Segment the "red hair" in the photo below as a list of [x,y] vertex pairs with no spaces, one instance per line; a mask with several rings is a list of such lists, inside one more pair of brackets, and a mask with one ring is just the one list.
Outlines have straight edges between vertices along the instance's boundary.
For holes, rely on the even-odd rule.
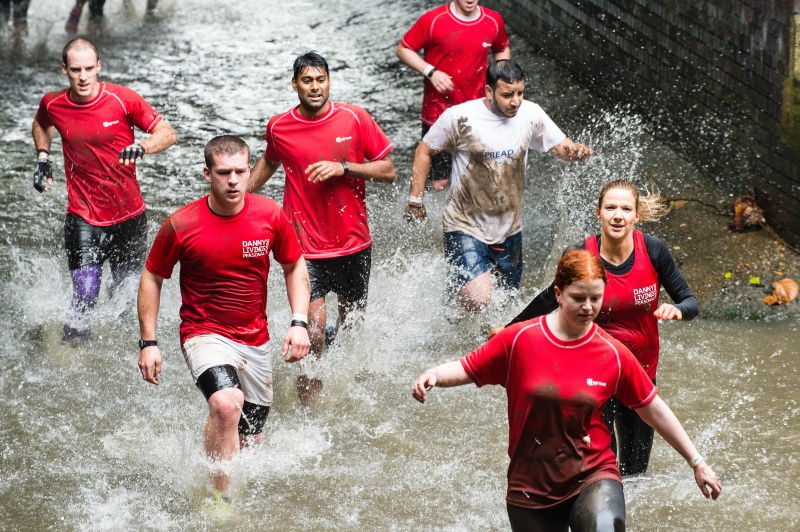
[[601,260],[597,255],[586,250],[581,249],[567,250],[560,258],[555,275],[554,285],[563,291],[565,287],[578,281],[601,279],[606,285],[607,281],[606,272]]

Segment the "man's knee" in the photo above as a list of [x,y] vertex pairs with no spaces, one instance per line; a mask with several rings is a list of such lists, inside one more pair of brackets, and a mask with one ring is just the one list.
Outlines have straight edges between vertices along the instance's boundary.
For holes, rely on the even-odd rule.
[[461,291],[461,295],[462,303],[470,310],[480,310],[488,306],[491,301],[493,290],[490,272],[485,272],[468,282]]
[[242,391],[237,388],[227,388],[214,393],[208,400],[209,412],[209,416],[222,426],[239,426],[244,398]]

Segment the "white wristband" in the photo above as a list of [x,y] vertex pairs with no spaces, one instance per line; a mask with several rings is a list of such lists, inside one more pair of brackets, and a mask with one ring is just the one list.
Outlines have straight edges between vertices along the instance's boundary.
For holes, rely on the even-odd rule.
[[433,65],[429,65],[424,69],[423,74],[425,77],[430,78],[434,70],[435,71],[436,70],[434,66]]
[[410,194],[409,196],[409,200],[407,200],[411,203],[423,203],[423,196],[415,196]]
[[307,324],[308,323],[308,319],[306,315],[299,313],[293,313],[291,319],[292,321],[297,320],[301,321]]
[[693,468],[704,461],[704,458],[699,454],[695,455],[692,459],[688,461],[688,464]]

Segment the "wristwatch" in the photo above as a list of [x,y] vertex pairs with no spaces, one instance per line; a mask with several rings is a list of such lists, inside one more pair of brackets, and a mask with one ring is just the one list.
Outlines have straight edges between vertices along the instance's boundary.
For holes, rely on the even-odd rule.
[[140,351],[147,347],[153,346],[157,346],[158,344],[157,340],[144,340],[140,338],[138,341],[138,344]]

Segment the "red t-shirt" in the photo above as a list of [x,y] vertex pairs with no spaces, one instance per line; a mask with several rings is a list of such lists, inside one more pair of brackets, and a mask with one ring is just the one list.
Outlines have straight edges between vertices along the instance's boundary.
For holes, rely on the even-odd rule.
[[508,401],[509,442],[508,504],[534,509],[552,506],[576,495],[590,483],[603,479],[621,480],[615,456],[610,447],[610,434],[601,414],[603,405],[614,394],[624,404],[632,408],[645,407],[656,396],[657,390],[629,350],[595,324],[587,335],[578,340],[567,342],[557,339],[549,329],[544,316],[508,327],[480,348],[461,359],[462,366],[478,387],[494,383],[506,388]]
[[208,206],[208,196],[193,202],[175,212],[166,219],[158,233],[146,262],[146,267],[151,273],[164,278],[170,278],[175,264],[180,262],[180,286],[182,298],[180,336],[182,344],[195,335],[215,333],[245,345],[260,346],[269,340],[266,311],[268,274],[270,266],[269,252],[282,264],[290,264],[300,259],[302,254],[295,235],[287,219],[276,202],[267,198],[246,194],[244,209],[234,216],[224,217],[214,214]]
[[76,214],[91,225],[108,226],[117,224],[141,214],[145,209],[136,175],[135,165],[122,166],[118,163],[120,151],[134,143],[134,126],[150,134],[162,117],[138,94],[127,88],[108,83],[100,83],[98,95],[89,102],[79,103],[70,98],[68,89],[46,94],[41,100],[36,119],[43,128],[55,127],[61,135],[68,195],[67,211]]
[[[655,381],[659,354],[658,319],[653,315],[657,308],[660,286],[658,275],[647,253],[643,234],[637,230],[633,231],[634,246],[634,265],[627,274],[617,275],[607,272],[608,281],[605,290],[601,311],[594,321],[628,348],[634,355],[652,380]],[[586,249],[600,257],[596,235],[585,240]]]
[[267,144],[264,157],[269,161],[282,162],[286,175],[283,208],[298,236],[306,259],[322,259],[349,255],[367,248],[371,243],[365,199],[365,181],[347,175],[331,178],[319,183],[310,183],[305,170],[311,164],[322,160],[360,163],[382,159],[394,148],[379,126],[365,110],[355,105],[330,102],[330,110],[323,115],[315,118],[302,117],[295,108],[271,118],[267,126],[265,137]]
[[484,93],[489,49],[494,53],[500,52],[509,46],[509,40],[502,17],[495,11],[479,6],[480,14],[474,21],[462,21],[453,14],[449,3],[424,13],[400,41],[403,46],[417,52],[423,49],[425,61],[450,76],[454,86],[454,91],[440,95],[429,80],[425,77],[421,119],[424,124],[431,126],[446,108],[482,97]]

